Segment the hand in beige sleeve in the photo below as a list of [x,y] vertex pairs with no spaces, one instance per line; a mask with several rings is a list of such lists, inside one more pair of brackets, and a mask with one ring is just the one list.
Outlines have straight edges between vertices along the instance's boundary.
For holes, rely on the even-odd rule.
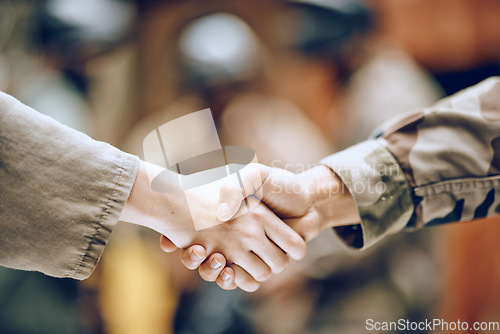
[[[191,210],[193,198],[197,201],[195,208],[197,216],[207,220],[206,225],[212,227],[199,231],[195,230],[191,217],[193,213],[188,206],[184,197],[177,193],[162,193],[154,191],[151,187],[149,182],[145,163],[141,162],[140,168],[129,198],[121,215],[120,220],[151,228],[167,237],[176,247],[185,248],[194,245],[200,245],[210,253],[221,253],[231,265],[236,286],[248,291],[254,291],[259,287],[258,283],[268,278],[271,273],[277,273],[283,270],[288,262],[288,256],[298,260],[305,255],[306,248],[305,243],[298,233],[282,221],[265,205],[260,203],[248,213],[223,224],[217,220],[215,209],[215,199],[205,198],[201,195],[192,197],[190,201]],[[239,184],[229,184],[223,188],[226,194],[241,192]],[[235,212],[238,211],[241,201],[239,201]],[[213,210],[211,208],[210,201],[214,201]]]

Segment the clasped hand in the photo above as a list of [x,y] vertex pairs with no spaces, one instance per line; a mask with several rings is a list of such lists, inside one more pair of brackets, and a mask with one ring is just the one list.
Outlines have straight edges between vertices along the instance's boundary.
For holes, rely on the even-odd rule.
[[[183,242],[179,243],[179,237],[171,231],[164,232],[161,239],[161,246],[164,251],[172,253],[177,247],[181,247],[181,260],[188,269],[199,269],[200,276],[207,281],[216,281],[221,288],[228,290],[238,287],[246,291],[254,291],[259,288],[260,283],[269,278],[272,273],[280,273],[286,266],[290,258],[298,260],[304,257],[306,252],[305,242],[314,238],[324,230],[331,227],[359,223],[356,206],[351,196],[341,181],[328,167],[318,166],[299,174],[258,164],[253,164],[241,177],[242,187],[236,178],[232,178],[221,187],[217,205],[217,219],[224,223],[196,233],[194,238],[183,236]],[[261,202],[248,213],[233,219],[243,202],[252,198]]]

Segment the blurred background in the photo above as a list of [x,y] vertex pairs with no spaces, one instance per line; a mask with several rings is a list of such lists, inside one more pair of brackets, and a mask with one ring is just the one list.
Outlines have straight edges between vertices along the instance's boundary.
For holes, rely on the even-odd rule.
[[[153,128],[179,116],[210,107],[225,145],[247,145],[255,150],[260,162],[298,172],[311,167],[323,157],[367,138],[384,120],[411,109],[428,106],[437,100],[500,72],[500,2],[496,0],[252,0],[42,0],[0,0],[0,89],[61,122],[140,157],[143,137]],[[256,294],[221,290],[181,266],[176,253],[164,254],[158,248],[158,234],[119,225],[95,273],[86,282],[50,278],[38,273],[15,271],[0,267],[0,333],[115,333],[248,334],[364,333],[366,320],[384,321],[438,319],[449,321],[498,321],[500,312],[500,246],[495,237],[500,234],[500,221],[494,220],[436,228],[393,236],[362,254],[350,251],[329,230],[311,243],[308,258],[292,264],[286,272],[265,283]]]

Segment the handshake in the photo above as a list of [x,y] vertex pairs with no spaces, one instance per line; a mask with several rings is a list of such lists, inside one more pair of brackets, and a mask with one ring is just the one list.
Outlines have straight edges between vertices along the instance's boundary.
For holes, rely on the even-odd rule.
[[[181,260],[188,269],[199,269],[200,276],[206,281],[216,281],[221,288],[229,290],[238,287],[246,291],[254,291],[259,288],[259,284],[269,278],[272,273],[279,273],[286,267],[290,258],[298,260],[306,255],[306,242],[316,237],[325,229],[340,226],[358,224],[360,220],[354,200],[340,179],[330,168],[320,165],[298,174],[258,164],[249,164],[239,178],[228,178],[218,191],[220,196],[208,196],[203,193],[191,193],[188,206],[185,197],[175,193],[159,193],[150,188],[146,163],[141,162],[139,172],[120,219],[150,228],[162,234],[161,247],[167,253],[181,247]],[[212,226],[197,232],[192,222],[193,215],[204,226]],[[252,209],[242,215],[239,211],[251,202]]]

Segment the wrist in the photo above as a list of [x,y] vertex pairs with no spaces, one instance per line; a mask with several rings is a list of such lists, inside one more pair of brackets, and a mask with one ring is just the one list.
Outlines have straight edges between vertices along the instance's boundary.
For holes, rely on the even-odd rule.
[[333,172],[328,166],[320,165],[305,172],[308,178],[308,189],[312,207],[317,213],[322,231],[329,228],[348,225],[359,224],[360,220],[359,213],[354,199],[345,185],[335,172]]
[[166,236],[178,246],[187,242],[184,237],[185,233],[188,229],[193,230],[193,225],[189,226],[190,219],[189,214],[185,218],[186,212],[185,208],[186,206],[184,196],[175,196],[179,194],[171,194],[154,191],[151,187],[149,180],[148,174],[151,170],[145,162],[141,161],[136,179],[120,217],[121,221],[128,222],[137,225],[146,227]]

